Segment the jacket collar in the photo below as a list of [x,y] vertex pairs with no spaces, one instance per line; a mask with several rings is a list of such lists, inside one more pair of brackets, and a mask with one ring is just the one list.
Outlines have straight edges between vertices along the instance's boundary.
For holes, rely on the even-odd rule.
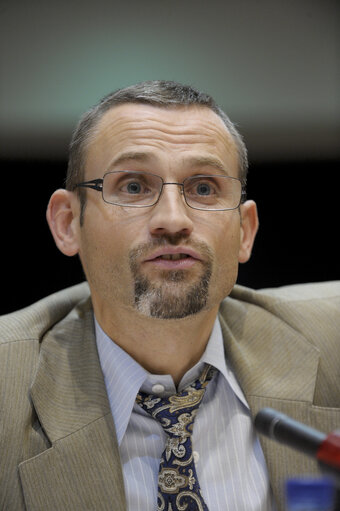
[[245,304],[229,298],[222,303],[220,311],[220,320],[225,343],[225,350],[227,359],[235,369],[242,388],[246,395],[254,395],[279,399],[287,399],[312,403],[315,389],[319,360],[319,350],[314,346],[301,334],[275,315],[253,304]]

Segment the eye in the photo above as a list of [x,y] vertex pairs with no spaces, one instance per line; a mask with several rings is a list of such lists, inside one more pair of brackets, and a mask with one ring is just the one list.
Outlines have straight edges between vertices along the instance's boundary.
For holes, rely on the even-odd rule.
[[126,189],[128,193],[135,194],[141,193],[142,189],[142,187],[140,183],[136,181],[132,181],[134,182],[130,182],[126,185]]
[[123,193],[129,195],[144,195],[150,193],[150,185],[147,180],[142,177],[127,177],[116,184],[116,193]]
[[185,186],[185,192],[189,195],[198,199],[206,199],[213,196],[217,194],[217,184],[214,179],[206,176],[195,176],[195,177],[188,179]]
[[206,196],[210,195],[211,191],[211,187],[209,183],[198,183],[196,187],[196,193],[199,195]]

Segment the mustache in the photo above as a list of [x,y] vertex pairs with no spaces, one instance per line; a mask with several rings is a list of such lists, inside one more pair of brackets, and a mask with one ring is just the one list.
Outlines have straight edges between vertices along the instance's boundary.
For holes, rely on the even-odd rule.
[[180,244],[183,246],[187,246],[195,250],[201,255],[203,260],[210,264],[213,260],[213,252],[208,244],[200,241],[192,240],[189,242],[181,233],[172,234],[165,234],[150,241],[145,243],[142,243],[130,250],[129,255],[130,266],[135,267],[138,261],[144,259],[153,251],[164,246],[176,246]]

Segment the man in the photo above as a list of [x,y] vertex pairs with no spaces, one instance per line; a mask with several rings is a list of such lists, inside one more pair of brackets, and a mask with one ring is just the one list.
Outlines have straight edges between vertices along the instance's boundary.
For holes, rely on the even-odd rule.
[[[256,204],[244,196],[248,156],[240,135],[212,98],[191,88],[170,82],[146,82],[110,94],[82,118],[72,139],[66,189],[53,193],[46,214],[57,247],[67,256],[79,255],[88,283],[62,291],[1,320],[1,475],[0,508],[8,510],[156,510],[266,510],[283,507],[283,481],[288,476],[317,470],[308,458],[261,438],[261,446],[252,426],[252,418],[259,409],[269,405],[327,432],[340,424],[338,284],[309,285],[258,292],[235,286],[238,264],[249,260],[258,225]],[[172,408],[180,412],[173,420]]]

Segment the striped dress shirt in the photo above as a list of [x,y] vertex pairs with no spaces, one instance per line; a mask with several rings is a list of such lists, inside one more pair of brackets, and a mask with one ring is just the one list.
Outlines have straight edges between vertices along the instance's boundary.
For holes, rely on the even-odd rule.
[[[217,318],[207,346],[199,362],[183,376],[178,388],[179,392],[198,378],[202,371],[205,363],[213,365],[217,370],[206,391],[195,421],[192,438],[195,463],[201,489],[209,510],[214,511],[270,511],[275,510],[263,453],[253,426],[248,405],[233,372],[226,362],[220,324]],[[129,511],[155,511],[157,507],[157,482],[160,458],[165,446],[166,436],[161,425],[135,403],[136,396],[139,390],[164,396],[175,394],[177,390],[171,376],[150,374],[121,348],[107,336],[96,321],[96,337],[99,356],[115,426],[123,470],[124,481]]]

